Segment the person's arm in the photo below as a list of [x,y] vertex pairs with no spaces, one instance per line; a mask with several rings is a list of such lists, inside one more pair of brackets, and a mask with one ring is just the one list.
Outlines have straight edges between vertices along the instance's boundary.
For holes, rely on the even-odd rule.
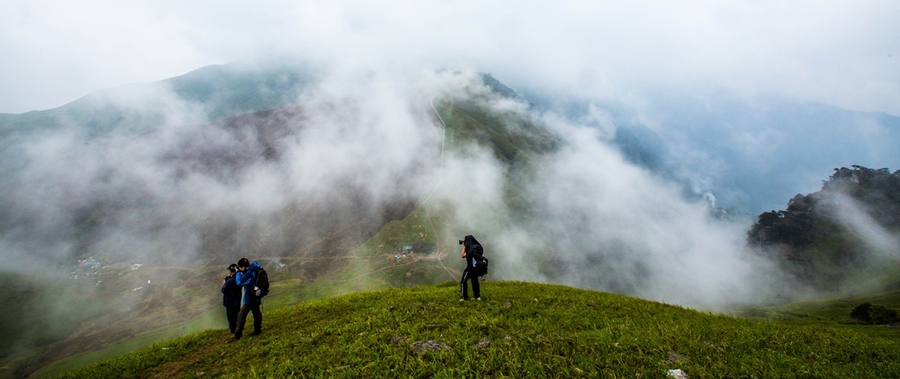
[[248,285],[253,282],[252,281],[252,275],[248,275],[245,273],[240,271],[236,274],[235,279],[235,284],[238,286],[243,287]]
[[462,258],[466,258],[466,247],[464,246],[462,247],[461,256]]

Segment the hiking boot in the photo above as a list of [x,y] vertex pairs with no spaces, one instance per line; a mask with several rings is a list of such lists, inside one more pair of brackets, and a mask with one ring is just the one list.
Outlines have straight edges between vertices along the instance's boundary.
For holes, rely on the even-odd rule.
[[477,301],[481,301],[481,298],[479,297],[476,298]]
[[252,336],[257,336],[261,335],[261,331],[257,332],[253,332],[248,335]]
[[462,298],[458,300],[461,302],[465,301],[468,299]]
[[232,343],[238,341],[240,338],[233,337],[229,339],[225,342],[228,343]]

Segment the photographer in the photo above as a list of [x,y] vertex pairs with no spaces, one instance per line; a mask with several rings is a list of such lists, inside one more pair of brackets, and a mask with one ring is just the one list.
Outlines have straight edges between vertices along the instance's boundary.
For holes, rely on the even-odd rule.
[[463,272],[460,285],[461,293],[461,297],[460,301],[465,301],[469,299],[468,292],[468,283],[471,279],[472,284],[473,294],[476,300],[481,300],[480,293],[480,286],[478,278],[477,260],[483,253],[483,249],[480,243],[471,235],[466,235],[463,240],[459,240],[459,244],[463,245],[461,254],[462,258],[466,259],[466,267]]

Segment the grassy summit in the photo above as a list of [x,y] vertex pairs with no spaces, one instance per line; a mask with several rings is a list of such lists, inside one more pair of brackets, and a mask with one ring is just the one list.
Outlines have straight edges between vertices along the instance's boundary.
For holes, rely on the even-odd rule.
[[431,377],[664,377],[669,369],[680,369],[692,378],[715,377],[900,377],[900,340],[869,336],[847,329],[816,326],[800,326],[708,314],[673,306],[624,296],[560,286],[518,282],[487,282],[483,284],[484,301],[457,302],[456,282],[438,285],[349,294],[264,312],[264,334],[226,345],[229,336],[226,330],[212,330],[161,343],[65,374],[64,377]]

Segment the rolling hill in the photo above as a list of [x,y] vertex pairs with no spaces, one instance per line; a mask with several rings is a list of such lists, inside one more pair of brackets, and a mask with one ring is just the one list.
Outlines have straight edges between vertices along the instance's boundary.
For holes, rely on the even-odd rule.
[[871,337],[851,330],[817,326],[797,326],[700,313],[692,310],[618,295],[543,284],[516,282],[486,282],[483,301],[457,302],[454,282],[441,285],[348,294],[264,313],[264,333],[227,345],[227,331],[212,330],[149,346],[134,352],[67,373],[61,377],[82,378],[122,377],[127,378],[180,377],[422,377],[663,377],[673,369],[692,377],[895,377],[900,374],[900,345],[895,338]]

